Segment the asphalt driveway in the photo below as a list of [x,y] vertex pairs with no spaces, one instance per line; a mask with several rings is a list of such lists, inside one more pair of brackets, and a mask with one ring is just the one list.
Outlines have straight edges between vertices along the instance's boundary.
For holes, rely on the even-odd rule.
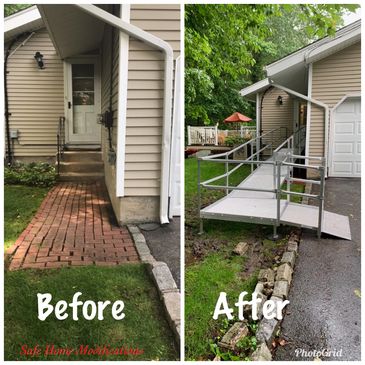
[[279,348],[276,352],[275,360],[313,360],[313,356],[305,357],[298,355],[300,348],[307,351],[320,350],[332,351],[328,357],[318,356],[323,360],[360,360],[360,350],[361,344],[360,333],[361,325],[360,320],[361,310],[360,305],[361,299],[355,294],[355,290],[361,288],[361,219],[360,179],[329,178],[326,183],[326,192],[325,209],[330,211],[349,216],[352,236],[352,241],[342,240],[327,236],[317,240],[315,232],[305,231],[303,233],[296,265],[293,282],[289,295],[290,303],[287,314],[283,320],[281,336],[285,338],[290,343]]
[[145,237],[147,245],[150,249],[152,254],[157,261],[161,261],[167,264],[179,289],[180,287],[180,217],[174,217],[169,224],[162,226],[158,224],[141,224],[139,227]]

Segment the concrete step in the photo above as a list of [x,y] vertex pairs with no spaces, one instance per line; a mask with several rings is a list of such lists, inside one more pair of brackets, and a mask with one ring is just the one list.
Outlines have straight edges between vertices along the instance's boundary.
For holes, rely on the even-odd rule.
[[100,151],[65,151],[62,155],[62,161],[67,162],[89,162],[87,161],[94,162],[101,162],[102,160],[102,155]]
[[91,173],[70,172],[66,173],[61,173],[59,177],[59,181],[69,181],[86,182],[102,180],[104,179],[104,174],[102,173],[95,173],[97,172]]
[[104,165],[103,162],[95,161],[88,161],[68,162],[62,161],[60,164],[60,173],[76,172],[77,173],[92,173],[94,172],[99,173],[103,173],[104,169]]
[[101,151],[101,147],[100,144],[89,144],[91,145],[83,144],[77,145],[71,144],[73,145],[67,145],[66,143],[65,150],[72,151]]

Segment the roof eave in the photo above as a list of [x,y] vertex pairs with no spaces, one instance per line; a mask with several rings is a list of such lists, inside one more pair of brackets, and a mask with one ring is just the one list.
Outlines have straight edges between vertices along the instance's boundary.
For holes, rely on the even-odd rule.
[[252,100],[256,100],[256,94],[264,90],[269,87],[270,87],[270,82],[268,78],[259,81],[241,90],[240,91],[240,95],[245,97],[248,99]]

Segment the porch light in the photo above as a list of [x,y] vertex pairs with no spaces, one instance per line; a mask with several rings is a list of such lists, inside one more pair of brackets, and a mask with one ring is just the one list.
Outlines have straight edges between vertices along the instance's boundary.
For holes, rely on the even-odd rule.
[[34,56],[35,59],[37,63],[39,68],[42,69],[44,68],[43,55],[38,51],[37,51]]
[[283,105],[283,97],[279,95],[277,98],[277,101],[279,105]]

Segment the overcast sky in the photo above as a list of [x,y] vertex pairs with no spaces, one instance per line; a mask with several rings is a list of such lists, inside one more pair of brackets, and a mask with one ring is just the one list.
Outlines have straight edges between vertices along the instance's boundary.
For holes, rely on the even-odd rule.
[[360,8],[358,9],[357,9],[356,13],[352,13],[352,12],[347,14],[343,16],[345,26],[356,21],[356,20],[360,19],[361,15],[361,8]]

